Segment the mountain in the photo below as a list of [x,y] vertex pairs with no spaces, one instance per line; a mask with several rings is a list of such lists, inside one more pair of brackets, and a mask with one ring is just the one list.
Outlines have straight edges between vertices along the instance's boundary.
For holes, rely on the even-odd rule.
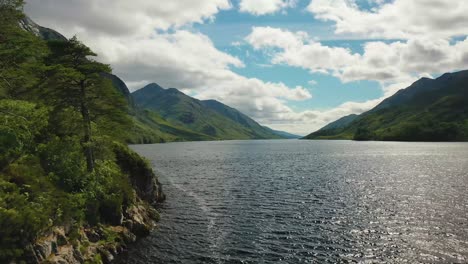
[[27,16],[23,17],[19,22],[20,27],[25,30],[32,33],[37,36],[47,41],[55,40],[66,41],[67,41],[67,38],[58,32],[54,30],[49,28],[43,27],[37,24]]
[[131,96],[130,90],[128,88],[124,81],[122,80],[117,76],[113,74],[109,73],[101,73],[101,76],[111,81],[111,82],[114,87],[125,99],[128,103],[128,104],[131,109],[134,109],[135,105]]
[[335,121],[330,123],[317,131],[305,137],[307,139],[341,139],[335,135],[342,131],[341,130],[350,124],[359,117],[359,115],[353,114],[346,116],[339,119]]
[[468,141],[468,70],[454,73],[447,73],[436,79],[422,78],[407,88],[399,91],[394,95],[388,98],[371,110],[359,116],[343,127],[336,127],[335,124],[344,121],[339,120],[329,125],[329,130],[327,126],[305,137],[305,139],[340,139],[373,140],[418,141]]
[[268,130],[277,135],[285,139],[299,139],[303,136],[301,136],[287,132],[284,131],[274,130],[268,127],[264,126],[264,128],[268,129]]
[[337,129],[345,127],[358,118],[358,115],[354,114],[352,114],[347,116],[346,116],[339,119],[327,125],[319,130],[319,131],[323,131],[328,130]]
[[101,73],[101,76],[111,81],[114,88],[125,98],[128,103],[130,116],[133,120],[133,124],[132,128],[128,133],[128,137],[127,142],[135,144],[148,143],[154,143],[174,141],[183,141],[192,140],[196,141],[205,140],[214,140],[214,138],[203,134],[198,133],[176,125],[172,124],[166,120],[157,113],[153,111],[142,109],[137,107],[131,94],[126,84],[116,75],[108,73]]
[[174,88],[165,89],[158,85],[153,83],[148,85],[132,94],[133,99],[138,107],[142,109],[146,109],[157,113],[165,120],[175,126],[203,135],[208,139],[278,139],[283,137],[262,126],[244,114],[235,109],[214,100],[201,101],[191,97]]

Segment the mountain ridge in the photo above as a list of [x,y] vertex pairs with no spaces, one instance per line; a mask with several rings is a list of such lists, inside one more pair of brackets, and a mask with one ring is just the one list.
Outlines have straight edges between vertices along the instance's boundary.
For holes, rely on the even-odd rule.
[[215,139],[279,139],[283,137],[265,128],[249,117],[239,111],[216,100],[198,100],[187,95],[175,88],[164,89],[164,88],[155,83],[151,83],[131,94],[138,107],[156,112],[169,122],[179,126]]
[[423,78],[417,81],[408,87],[400,90],[392,96],[384,100],[374,108],[360,115],[354,120],[342,128],[327,129],[323,128],[305,137],[305,139],[340,139],[402,141],[468,141],[468,70],[451,73],[446,73],[435,79]]

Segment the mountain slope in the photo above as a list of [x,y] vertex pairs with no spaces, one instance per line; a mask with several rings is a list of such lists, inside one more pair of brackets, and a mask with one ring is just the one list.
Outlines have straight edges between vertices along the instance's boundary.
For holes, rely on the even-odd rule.
[[267,129],[270,131],[275,134],[280,136],[285,139],[299,139],[303,136],[301,136],[287,132],[283,131],[275,130],[265,126],[263,127]]
[[212,140],[215,138],[202,134],[201,134],[173,124],[169,122],[155,112],[138,108],[135,104],[127,85],[118,76],[107,73],[101,73],[101,76],[111,81],[114,88],[127,100],[129,107],[129,114],[133,121],[132,129],[128,133],[127,142],[132,144],[153,143],[176,141],[184,141],[193,140],[197,141],[202,140]]
[[354,114],[352,114],[347,116],[346,116],[339,119],[331,123],[320,129],[320,131],[331,130],[333,129],[337,129],[345,127],[358,118],[358,115]]
[[63,41],[67,41],[67,38],[55,30],[43,27],[37,24],[32,20],[28,17],[26,16],[20,20],[20,27],[25,30],[32,33],[37,36],[44,40],[48,41],[55,40]]
[[423,78],[413,84],[409,87],[401,90],[381,103],[373,109],[361,115],[344,127],[327,130],[320,130],[305,137],[307,139],[341,139],[374,140],[421,141],[468,141],[468,70],[455,73],[447,73],[436,79]]
[[299,138],[299,136],[293,135],[286,132],[281,131],[277,131],[261,125],[246,115],[237,110],[233,108],[223,104],[218,101],[214,100],[205,100],[201,101],[203,105],[232,120],[233,121],[253,130],[258,137],[259,138],[274,138],[278,137],[283,138]]
[[[330,123],[317,131],[305,137],[305,139],[337,139],[348,138],[343,136],[340,133],[341,131],[355,120],[359,118],[359,115],[353,114],[346,116],[339,119],[335,121]],[[339,137],[335,135],[340,134]]]
[[132,94],[134,101],[140,108],[154,111],[161,115],[164,119],[176,126],[204,135],[208,138],[215,139],[273,139],[282,137],[265,128],[247,116],[234,109],[214,100],[201,101],[186,95],[175,88],[165,89],[156,84],[150,84],[145,87],[133,93]]

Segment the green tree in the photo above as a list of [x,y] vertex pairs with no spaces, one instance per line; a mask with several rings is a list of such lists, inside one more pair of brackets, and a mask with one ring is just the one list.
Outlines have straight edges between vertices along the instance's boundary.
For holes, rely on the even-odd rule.
[[0,0],[0,29],[2,29],[10,26],[21,18],[23,17],[23,15],[21,11],[24,4],[24,0]]
[[43,107],[38,107],[36,104],[23,101],[11,100],[0,100],[0,171],[2,169],[25,153],[30,153],[34,151],[35,139],[47,125],[47,109]]
[[31,95],[31,92],[39,80],[43,69],[42,59],[47,53],[47,48],[44,42],[32,34],[21,29],[19,25],[23,16],[21,12],[23,1],[13,0],[0,0],[0,98],[10,98],[21,99],[26,98]]
[[100,63],[92,59],[96,54],[89,48],[74,37],[68,41],[52,41],[48,43],[51,53],[46,60],[46,63],[49,67],[47,74],[49,79],[43,85],[46,96],[53,102],[50,102],[60,109],[71,107],[80,113],[82,126],[82,144],[86,161],[88,172],[93,172],[95,165],[93,123],[100,121],[104,124],[112,120],[125,124],[126,117],[125,113],[127,107],[124,100],[112,86],[110,82],[102,77],[101,72],[110,73],[111,69],[108,65]]

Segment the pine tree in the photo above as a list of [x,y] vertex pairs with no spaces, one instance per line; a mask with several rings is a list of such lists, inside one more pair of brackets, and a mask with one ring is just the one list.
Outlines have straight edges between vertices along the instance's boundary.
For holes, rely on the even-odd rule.
[[82,122],[82,145],[86,159],[88,172],[94,171],[95,160],[92,123],[99,121],[99,117],[103,115],[123,121],[126,119],[125,115],[126,105],[124,100],[112,86],[110,82],[101,76],[102,73],[110,73],[111,69],[108,65],[100,63],[91,59],[97,55],[89,48],[74,37],[68,41],[53,41],[49,42],[49,46],[51,54],[45,63],[51,66],[48,71],[48,79],[43,86],[46,94],[49,99],[54,101],[55,106],[61,108],[71,107],[81,114]]

